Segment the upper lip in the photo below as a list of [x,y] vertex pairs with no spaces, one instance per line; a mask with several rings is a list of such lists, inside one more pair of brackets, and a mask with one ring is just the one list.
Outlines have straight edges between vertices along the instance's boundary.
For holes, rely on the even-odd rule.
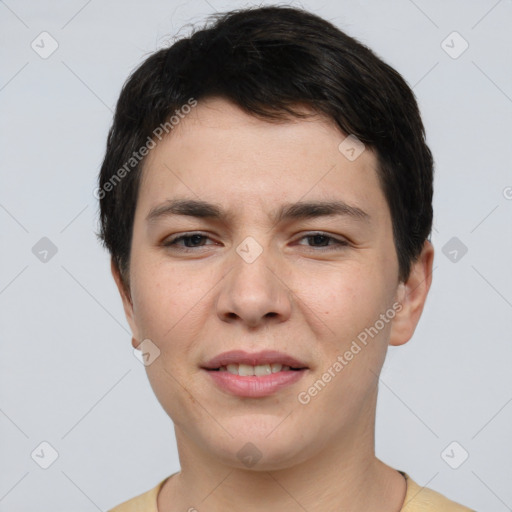
[[293,368],[308,368],[305,364],[290,355],[277,351],[273,351],[267,350],[253,353],[249,353],[242,350],[234,350],[222,353],[214,357],[205,363],[202,367],[206,369],[216,369],[229,364],[245,364],[253,366],[275,363],[281,364],[284,366],[289,366]]

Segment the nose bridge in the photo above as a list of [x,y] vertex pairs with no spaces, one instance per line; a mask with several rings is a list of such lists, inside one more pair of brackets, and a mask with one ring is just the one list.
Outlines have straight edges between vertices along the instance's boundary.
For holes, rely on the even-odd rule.
[[276,275],[275,267],[279,267],[278,261],[272,257],[274,253],[272,249],[259,243],[254,237],[248,236],[234,250],[230,260],[231,268],[221,286],[217,303],[217,314],[224,321],[237,319],[242,322],[254,326],[271,318],[278,317],[281,322],[290,316],[291,309],[290,296],[287,288]]

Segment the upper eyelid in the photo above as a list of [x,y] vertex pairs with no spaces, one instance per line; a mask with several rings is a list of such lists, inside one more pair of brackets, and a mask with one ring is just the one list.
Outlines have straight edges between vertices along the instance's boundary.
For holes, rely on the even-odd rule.
[[162,243],[164,243],[170,241],[174,241],[179,239],[186,238],[194,236],[200,236],[211,239],[211,235],[209,234],[204,233],[200,232],[183,232],[185,233],[181,233],[169,236],[164,238]]

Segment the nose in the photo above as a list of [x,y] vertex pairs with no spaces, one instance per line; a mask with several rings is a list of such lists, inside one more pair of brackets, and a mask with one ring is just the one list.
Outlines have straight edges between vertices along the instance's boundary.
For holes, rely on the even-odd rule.
[[276,261],[270,261],[270,251],[264,250],[254,261],[248,262],[237,253],[233,254],[232,265],[222,282],[216,304],[218,317],[224,322],[245,324],[247,327],[254,328],[268,325],[269,322],[276,323],[284,322],[290,317],[292,308],[292,292],[281,275]]

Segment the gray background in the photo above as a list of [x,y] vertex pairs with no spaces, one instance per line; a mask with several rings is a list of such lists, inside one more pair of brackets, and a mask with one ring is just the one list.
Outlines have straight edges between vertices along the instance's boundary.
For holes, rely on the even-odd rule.
[[[0,95],[1,163],[0,218],[1,225],[0,306],[2,354],[0,361],[0,511],[101,511],[149,489],[179,468],[172,424],[154,397],[142,365],[132,353],[129,331],[109,269],[109,259],[95,239],[97,202],[92,194],[116,100],[127,75],[151,52],[170,43],[182,25],[201,21],[207,14],[250,4],[217,0],[171,1],[0,1]],[[388,463],[409,473],[413,479],[481,511],[512,511],[512,447],[510,440],[512,417],[511,337],[512,327],[512,199],[511,146],[512,134],[511,1],[326,1],[300,3],[366,43],[404,76],[417,96],[436,163],[434,244],[437,250],[432,288],[422,320],[411,343],[390,350],[381,380],[377,427],[377,454]],[[45,30],[58,42],[57,51],[43,59],[31,46],[32,41],[40,53],[52,48]],[[45,254],[45,242],[31,250],[43,236],[51,240],[58,252]],[[52,461],[46,441],[59,453],[49,469],[39,467]],[[470,457],[455,470],[462,459],[466,450]]]

